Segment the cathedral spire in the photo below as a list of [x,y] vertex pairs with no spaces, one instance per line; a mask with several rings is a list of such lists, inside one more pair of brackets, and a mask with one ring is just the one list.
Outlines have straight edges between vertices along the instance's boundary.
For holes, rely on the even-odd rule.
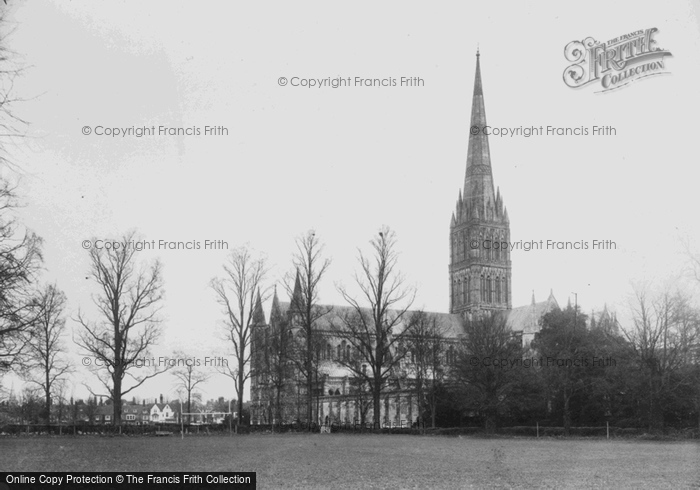
[[468,317],[473,313],[507,310],[511,308],[511,266],[507,253],[489,253],[485,244],[489,240],[500,243],[508,242],[510,235],[508,217],[502,193],[496,194],[492,173],[488,137],[489,129],[486,121],[480,60],[480,54],[477,48],[476,65],[464,184],[460,192],[450,225],[450,312]]
[[477,47],[476,59],[477,58],[476,66],[476,70],[474,90],[474,96],[483,95],[481,78],[480,65],[480,53]]
[[480,56],[477,51],[476,68],[474,86],[470,127],[470,135],[469,139],[464,191],[464,199],[479,210],[482,217],[486,208],[496,202],[495,196],[489,149],[487,121],[486,120],[480,64]]

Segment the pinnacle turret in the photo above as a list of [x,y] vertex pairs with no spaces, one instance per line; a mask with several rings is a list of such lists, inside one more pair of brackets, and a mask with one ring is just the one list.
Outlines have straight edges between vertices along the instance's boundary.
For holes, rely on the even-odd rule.
[[266,324],[265,314],[262,306],[262,302],[261,295],[259,287],[257,291],[257,296],[252,319],[254,325],[262,326]]

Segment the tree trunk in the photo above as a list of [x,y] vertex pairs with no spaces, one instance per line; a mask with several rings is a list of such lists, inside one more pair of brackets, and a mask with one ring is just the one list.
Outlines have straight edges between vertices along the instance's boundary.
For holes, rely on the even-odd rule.
[[380,385],[377,381],[375,376],[375,380],[373,388],[373,399],[374,421],[374,429],[381,429],[381,422],[380,418],[381,412],[381,396]]
[[[244,374],[244,367],[245,369],[244,360],[244,352],[239,352],[238,381],[238,394],[237,392],[238,400],[237,402],[238,408],[237,425],[240,426],[242,421],[243,398],[244,382],[245,381]],[[243,351],[243,348],[240,349]]]
[[276,398],[275,402],[276,412],[275,417],[278,426],[281,426],[281,400],[280,402],[281,394],[281,387],[278,386],[276,392]]
[[313,404],[313,382],[312,363],[310,359],[311,354],[310,333],[311,332],[307,332],[307,363],[306,367],[307,381],[307,414],[306,418],[307,424],[307,431],[311,431],[312,416]]
[[571,423],[570,396],[568,390],[564,389],[564,410],[563,419],[564,431],[564,435],[568,437],[570,434]]
[[114,389],[113,390],[113,425],[121,426],[121,421],[122,407],[121,402],[122,384],[122,380],[118,372],[115,371],[113,378]]
[[424,433],[424,425],[421,415],[422,408],[424,405],[424,385],[423,380],[420,374],[416,381],[418,389],[417,397],[418,399],[418,427],[421,433]]
[[50,389],[50,384],[49,371],[50,370],[46,369],[45,376],[45,415],[46,423],[50,425],[51,396]]

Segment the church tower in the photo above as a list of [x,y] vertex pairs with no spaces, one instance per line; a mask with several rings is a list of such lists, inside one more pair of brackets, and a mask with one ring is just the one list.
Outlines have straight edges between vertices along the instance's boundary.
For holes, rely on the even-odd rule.
[[450,227],[450,263],[449,267],[450,289],[450,312],[467,317],[489,311],[511,310],[511,269],[510,252],[507,245],[510,241],[509,222],[508,215],[499,191],[494,192],[494,187],[487,132],[485,110],[479,59],[480,55],[476,53],[476,68],[464,189],[459,194],[455,211],[452,215]]

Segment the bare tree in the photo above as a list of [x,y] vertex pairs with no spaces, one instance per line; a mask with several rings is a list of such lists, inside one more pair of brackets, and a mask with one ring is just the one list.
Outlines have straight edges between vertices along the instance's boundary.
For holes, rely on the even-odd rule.
[[277,317],[278,309],[273,308],[272,317],[268,328],[265,332],[265,339],[262,345],[264,350],[262,354],[263,362],[259,363],[260,370],[255,375],[263,379],[266,386],[266,396],[268,407],[268,418],[271,424],[275,420],[279,425],[284,418],[282,399],[285,393],[297,385],[298,380],[294,378],[294,365],[292,361],[293,355],[291,351],[294,347],[287,317]]
[[340,357],[337,361],[349,368],[355,376],[363,378],[369,385],[372,392],[374,421],[374,428],[380,428],[380,415],[382,390],[405,354],[399,351],[396,346],[403,341],[407,334],[404,322],[406,314],[412,303],[416,292],[411,288],[405,286],[405,279],[397,269],[396,235],[388,227],[383,227],[379,232],[378,236],[370,241],[372,256],[368,257],[359,251],[360,272],[355,274],[355,281],[361,292],[361,300],[355,299],[343,286],[339,287],[339,291],[350,307],[349,313],[341,316],[339,323],[332,325],[335,333],[354,347],[354,354],[349,358]]
[[313,230],[296,240],[297,250],[293,258],[295,273],[293,287],[291,280],[292,276],[288,276],[285,285],[291,299],[290,314],[296,318],[295,326],[299,326],[298,335],[293,340],[293,346],[289,350],[290,360],[294,362],[306,385],[306,421],[308,430],[311,430],[313,405],[314,380],[318,375],[318,359],[316,355],[318,339],[316,328],[317,321],[332,311],[332,306],[322,306],[318,304],[319,290],[319,284],[330,264],[330,260],[322,258],[323,248]]
[[[406,363],[414,381],[418,400],[419,411],[422,411],[424,406],[428,408],[431,420],[431,427],[435,427],[437,407],[437,386],[445,379],[446,367],[444,360],[445,348],[445,339],[444,328],[438,321],[436,316],[420,310],[412,313],[408,320],[409,330],[406,347],[410,356],[410,363]],[[420,420],[422,429],[424,425],[421,416]]]
[[[177,363],[175,368],[173,369],[172,374],[177,380],[177,384],[176,389],[186,395],[187,401],[187,410],[188,414],[192,413],[191,404],[197,386],[207,381],[211,377],[207,374],[199,370],[195,359],[188,359],[185,353],[181,351],[176,351],[174,356]],[[188,415],[188,424],[190,421],[191,415]]]
[[10,183],[4,170],[19,170],[8,157],[7,147],[17,139],[24,137],[26,122],[19,118],[13,110],[14,104],[20,100],[13,95],[14,80],[22,73],[22,68],[15,61],[14,54],[8,49],[7,38],[11,32],[6,31],[5,10],[0,15],[0,167],[3,171],[0,181],[0,378],[5,371],[24,367],[26,348],[30,335],[28,331],[36,315],[32,286],[35,281],[35,275],[42,262],[41,247],[41,239],[31,231],[21,229],[13,213],[18,205],[14,185]]
[[[78,312],[77,320],[82,328],[76,343],[93,359],[91,365],[101,382],[109,392],[114,404],[113,425],[121,425],[122,397],[144,383],[148,379],[163,373],[169,367],[151,366],[147,370],[143,360],[149,356],[151,348],[158,339],[161,332],[158,314],[163,297],[161,264],[158,260],[148,266],[137,269],[136,249],[128,245],[136,239],[133,231],[123,237],[119,243],[109,248],[93,248],[89,251],[91,263],[90,275],[99,286],[100,293],[92,297],[99,314],[99,320],[91,321],[82,312]],[[125,389],[124,380],[128,376],[132,385]]]
[[13,368],[22,368],[27,360],[26,356],[28,341],[31,337],[31,328],[40,312],[33,287],[42,260],[41,247],[42,241],[38,236],[28,231],[22,231],[12,214],[17,205],[14,189],[6,180],[0,178],[0,373]]
[[230,342],[236,361],[235,366],[224,365],[221,372],[229,377],[234,381],[238,403],[238,424],[241,425],[243,406],[243,396],[245,383],[251,376],[250,364],[251,358],[251,340],[257,317],[256,313],[257,309],[256,294],[260,297],[260,291],[267,271],[264,259],[254,257],[246,246],[233,250],[224,267],[224,277],[212,279],[211,286],[215,293],[218,304],[222,307],[224,318],[223,323],[226,342]]
[[[691,388],[690,391],[694,392],[693,403],[698,416],[698,427],[700,430],[700,325],[696,325],[696,341],[694,346],[689,354],[690,356],[688,370],[692,374],[690,381]],[[700,286],[700,253],[693,253],[691,246],[690,241],[686,240],[685,245],[690,264],[690,272],[697,285]]]
[[7,38],[12,34],[12,30],[5,30],[7,9],[0,13],[0,136],[3,142],[0,146],[0,166],[19,171],[19,167],[8,158],[7,146],[14,143],[18,140],[25,137],[27,122],[19,117],[14,109],[17,102],[24,102],[14,94],[14,84],[16,79],[22,75],[24,68],[17,60],[15,53],[8,49],[8,43]]
[[37,384],[43,392],[45,401],[45,421],[49,424],[52,401],[56,386],[71,370],[70,364],[64,359],[63,354],[65,346],[62,341],[65,333],[65,323],[64,312],[66,301],[65,294],[54,285],[48,285],[39,293],[37,306],[39,310],[38,316],[32,327],[32,338],[28,345],[28,362],[23,376],[31,383]]
[[622,328],[642,372],[646,375],[647,419],[650,428],[662,428],[664,423],[663,410],[664,402],[676,396],[679,389],[688,383],[687,376],[694,376],[694,370],[685,368],[697,360],[698,344],[700,340],[700,315],[691,305],[689,297],[679,292],[674,293],[666,291],[649,298],[649,291],[644,286],[638,286],[635,291],[634,302],[632,306],[632,328]]

